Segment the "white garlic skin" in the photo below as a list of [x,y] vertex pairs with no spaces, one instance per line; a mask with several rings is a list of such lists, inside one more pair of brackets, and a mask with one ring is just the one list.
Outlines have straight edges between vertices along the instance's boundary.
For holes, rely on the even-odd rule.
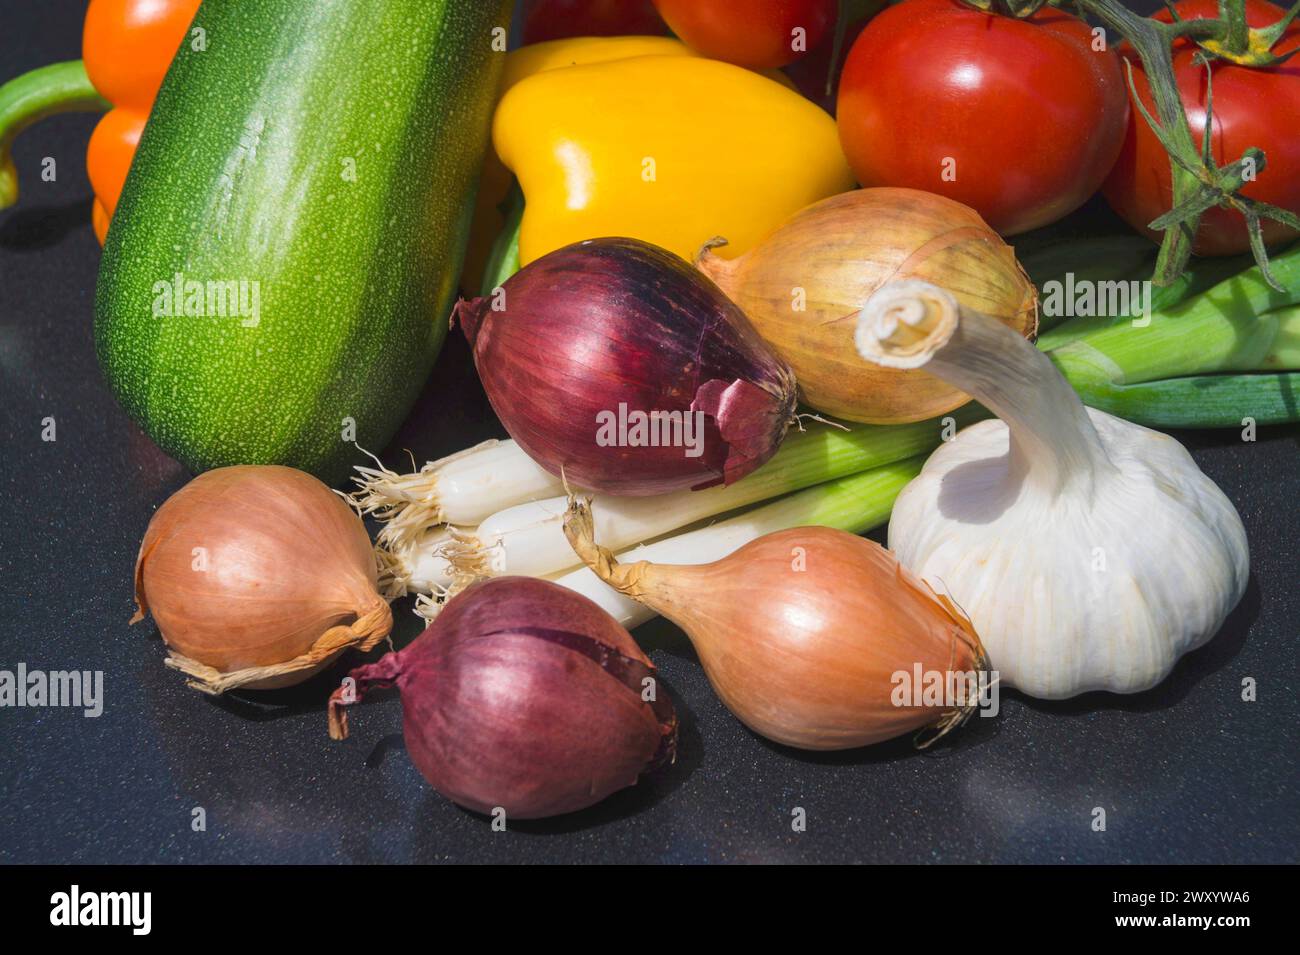
[[1250,570],[1245,530],[1233,505],[1175,439],[1088,407],[1087,411],[1112,465],[1069,477],[1069,486],[1057,492],[1009,473],[1008,428],[1000,419],[979,422],[939,448],[896,500],[887,541],[904,565],[955,599],[970,617],[1003,684],[1043,699],[1060,699],[1095,690],[1134,694],[1163,681],[1180,657],[1211,639],[1243,595]]

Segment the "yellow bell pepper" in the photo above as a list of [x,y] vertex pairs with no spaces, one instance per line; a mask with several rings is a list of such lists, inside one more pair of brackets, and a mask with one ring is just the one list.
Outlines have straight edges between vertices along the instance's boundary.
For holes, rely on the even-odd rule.
[[705,242],[720,234],[730,243],[719,252],[728,258],[745,252],[801,207],[854,187],[854,179],[841,150],[834,120],[820,108],[777,81],[736,66],[699,57],[646,55],[536,72],[516,82],[502,96],[494,118],[493,141],[498,157],[518,178],[526,201],[519,242],[521,265],[577,240],[610,235],[634,237],[662,246],[690,261]]
[[[647,55],[668,56],[699,56],[692,49],[678,40],[660,36],[625,36],[621,37],[577,37],[532,44],[514,50],[507,54],[499,87],[498,99],[519,82],[537,73],[555,69]],[[469,294],[477,294],[481,276],[493,242],[505,222],[498,207],[508,196],[511,174],[490,149],[482,169],[462,285]]]

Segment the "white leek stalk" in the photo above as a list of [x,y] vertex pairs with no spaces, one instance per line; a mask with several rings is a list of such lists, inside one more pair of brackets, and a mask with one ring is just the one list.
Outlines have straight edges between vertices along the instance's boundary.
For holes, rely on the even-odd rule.
[[[615,550],[656,539],[705,519],[932,449],[942,439],[943,421],[931,420],[900,426],[855,425],[850,432],[820,425],[788,436],[772,460],[731,486],[637,498],[598,496],[593,503],[598,538]],[[560,496],[509,507],[487,518],[473,531],[454,530],[448,535],[432,535],[409,524],[402,532],[390,528],[384,536],[382,561],[391,568],[391,575],[409,580],[408,589],[427,592],[418,582],[435,581],[444,587],[482,577],[504,575],[549,576],[581,565],[565,538],[562,526],[568,498]],[[953,428],[977,420],[986,412],[972,405],[951,414]]]
[[[885,522],[898,492],[919,472],[923,456],[917,456],[825,483],[791,495],[714,524],[618,554],[620,563],[634,563],[641,560],[673,564],[705,564],[722,558],[749,542],[774,531],[809,525],[822,525],[861,534]],[[655,613],[645,605],[611,588],[586,567],[553,579],[557,582],[590,598],[628,629],[654,618]]]
[[855,342],[862,357],[888,367],[923,368],[973,396],[1001,418],[977,423],[939,448],[898,498],[890,523],[889,544],[904,565],[953,598],[970,617],[1004,683],[1043,698],[1063,698],[1091,690],[1139,692],[1163,680],[1180,656],[1210,640],[1242,595],[1249,575],[1245,530],[1231,503],[1175,439],[1084,406],[1047,357],[998,322],[963,307],[948,293],[924,282],[892,282],[876,292],[861,311]]

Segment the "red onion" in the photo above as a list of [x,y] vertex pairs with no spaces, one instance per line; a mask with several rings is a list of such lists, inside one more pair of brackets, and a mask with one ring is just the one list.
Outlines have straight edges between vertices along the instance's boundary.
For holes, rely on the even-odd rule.
[[769,350],[742,313],[713,283],[670,252],[644,242],[623,238],[601,238],[572,244],[534,261],[510,278],[495,296],[459,302],[454,313],[470,343],[486,395],[508,432],[540,466],[585,488],[612,494],[646,495],[729,484],[760,466],[775,452],[794,414],[797,384],[789,367]]
[[407,647],[351,672],[356,695],[349,699],[347,684],[334,692],[329,703],[330,734],[337,739],[347,738],[346,706],[372,688],[396,685],[402,693],[406,747],[416,766],[435,789],[462,806],[487,814],[500,806],[512,818],[539,818],[582,809],[635,782],[640,775],[674,760],[678,726],[671,700],[657,681],[654,667],[627,631],[590,600],[546,580],[502,576],[474,584],[449,601],[431,625]]

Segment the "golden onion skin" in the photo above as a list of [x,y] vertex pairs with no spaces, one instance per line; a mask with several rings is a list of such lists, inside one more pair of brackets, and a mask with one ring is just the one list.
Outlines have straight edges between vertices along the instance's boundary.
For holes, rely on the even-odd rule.
[[930,730],[927,745],[964,721],[979,703],[973,696],[927,700],[896,695],[916,673],[961,678],[973,695],[987,681],[988,659],[973,626],[957,606],[906,570],[891,552],[865,538],[825,526],[805,526],[770,533],[709,564],[683,565],[642,561],[623,563],[594,540],[594,519],[589,506],[571,497],[564,532],[579,557],[602,581],[661,614],[686,632],[716,693],[729,710],[753,731],[775,742],[807,750],[839,750],[869,745],[912,732]]
[[886,424],[919,421],[949,412],[970,398],[925,371],[879,368],[858,356],[853,340],[858,312],[873,292],[888,279],[919,278],[947,289],[964,305],[991,316],[1031,339],[1037,332],[1037,293],[1009,246],[971,208],[938,195],[905,188],[869,188],[840,194],[806,207],[749,252],[727,260],[705,248],[696,263],[742,309],[763,338],[794,368],[803,402],[821,412],[856,422]]
[[978,672],[986,666],[975,630],[879,544],[845,532],[825,527],[801,527],[766,535],[711,565],[655,568],[655,607],[689,633],[705,672],[722,701],[746,726],[770,740],[808,750],[839,750],[873,744],[934,725],[952,714],[950,710],[892,705],[893,675],[919,664],[925,672]]
[[[231,466],[204,472],[175,493],[157,510],[146,531],[135,570],[137,612],[132,623],[151,613],[167,646],[189,660],[223,673],[278,666],[314,652],[323,666],[349,644],[373,644],[391,629],[391,614],[376,589],[377,572],[371,544],[361,519],[338,495],[313,476],[286,466]],[[255,683],[259,689],[301,682],[321,667],[304,668]]]

